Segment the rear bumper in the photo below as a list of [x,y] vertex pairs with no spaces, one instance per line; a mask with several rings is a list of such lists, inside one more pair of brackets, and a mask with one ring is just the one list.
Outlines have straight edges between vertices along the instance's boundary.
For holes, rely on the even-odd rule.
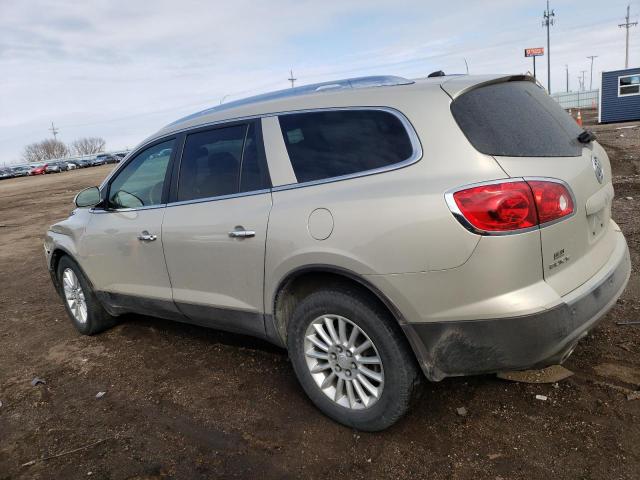
[[598,273],[582,286],[561,298],[563,302],[558,306],[530,315],[507,318],[420,323],[410,323],[403,326],[426,376],[432,380],[440,380],[445,377],[542,367],[560,363],[569,356],[578,341],[601,320],[623,292],[630,277],[631,265],[628,248],[623,235],[619,232],[619,238],[615,249],[609,260]]

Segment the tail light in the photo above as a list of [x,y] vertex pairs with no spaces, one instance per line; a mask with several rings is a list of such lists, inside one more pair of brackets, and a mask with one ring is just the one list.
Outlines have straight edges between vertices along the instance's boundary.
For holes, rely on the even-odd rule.
[[462,222],[470,224],[474,229],[486,232],[509,232],[536,227],[572,214],[574,210],[574,204],[570,192],[564,184],[552,181],[538,180],[519,180],[521,181],[504,182],[482,185],[460,190],[446,196],[450,207],[455,213],[463,217]]

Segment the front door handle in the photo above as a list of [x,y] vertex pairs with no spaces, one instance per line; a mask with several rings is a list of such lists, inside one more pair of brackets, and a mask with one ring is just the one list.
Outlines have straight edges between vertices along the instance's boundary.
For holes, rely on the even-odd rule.
[[151,234],[147,231],[145,230],[138,236],[138,240],[147,242],[150,241],[154,241],[157,239],[157,235]]
[[254,237],[256,233],[255,231],[250,230],[246,230],[241,226],[237,226],[234,230],[229,232],[229,237],[234,238],[247,238]]

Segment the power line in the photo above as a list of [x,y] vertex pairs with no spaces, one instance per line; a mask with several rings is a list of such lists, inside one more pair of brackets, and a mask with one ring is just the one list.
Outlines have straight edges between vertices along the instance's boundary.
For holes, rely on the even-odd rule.
[[555,12],[549,8],[549,0],[547,0],[547,7],[543,15],[543,19],[542,26],[547,28],[547,53],[548,75],[548,83],[547,85],[548,93],[551,94],[551,88],[550,57],[550,26],[555,24],[554,16],[555,18]]
[[294,88],[294,84],[297,79],[298,78],[294,78],[292,69],[291,71],[290,69],[290,76],[287,80],[291,82],[291,88]]
[[50,131],[51,131],[54,137],[54,140],[57,140],[57,134],[59,133],[59,129],[58,129],[55,127],[53,122],[51,122],[51,128],[47,129]]
[[630,22],[630,4],[627,7],[627,13],[625,19],[625,23],[617,25],[621,28],[625,27],[626,31],[626,39],[625,60],[625,68],[628,68],[629,52],[629,29],[634,26],[637,26],[638,22]]
[[585,57],[591,60],[590,73],[590,89],[588,90],[592,90],[593,74],[593,67],[594,59],[599,57],[597,56],[592,55],[592,56]]

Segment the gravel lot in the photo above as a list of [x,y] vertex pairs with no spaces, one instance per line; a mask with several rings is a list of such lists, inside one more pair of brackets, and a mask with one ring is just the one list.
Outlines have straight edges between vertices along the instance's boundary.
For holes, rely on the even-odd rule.
[[[241,477],[280,478],[361,478],[546,479],[565,478],[596,479],[638,478],[640,474],[640,398],[633,400],[632,392],[640,389],[640,326],[618,325],[619,320],[640,320],[640,128],[627,125],[593,126],[611,156],[615,175],[614,217],[624,230],[631,249],[634,270],[628,289],[600,327],[582,342],[566,365],[575,375],[555,386],[512,383],[488,376],[451,379],[427,385],[420,401],[406,418],[384,433],[360,434],[328,420],[311,405],[297,384],[285,352],[252,338],[139,316],[128,316],[116,328],[96,337],[83,337],[74,331],[50,282],[42,250],[42,236],[47,227],[70,212],[73,195],[81,188],[99,183],[112,166],[0,182],[0,478],[77,478],[122,479]],[[35,376],[45,379],[46,384],[30,385]],[[455,410],[464,406],[468,413],[462,417]],[[547,395],[548,401],[536,400],[535,394]]]

